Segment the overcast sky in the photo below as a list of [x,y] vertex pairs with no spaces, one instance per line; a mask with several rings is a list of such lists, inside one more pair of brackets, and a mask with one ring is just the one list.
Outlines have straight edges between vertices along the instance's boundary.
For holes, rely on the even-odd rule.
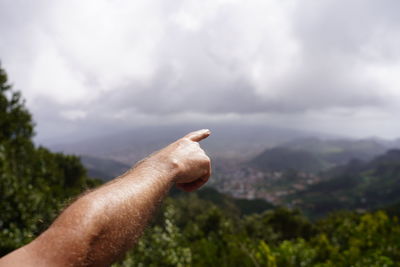
[[56,138],[72,138],[122,130],[137,125],[197,122],[205,122],[258,123],[361,137],[376,136],[391,138],[400,137],[400,44],[400,1],[391,0],[305,0],[301,1],[283,0],[140,0],[133,1],[111,0],[34,0],[0,0],[0,59],[16,89],[21,90],[37,123],[38,140],[44,141]]

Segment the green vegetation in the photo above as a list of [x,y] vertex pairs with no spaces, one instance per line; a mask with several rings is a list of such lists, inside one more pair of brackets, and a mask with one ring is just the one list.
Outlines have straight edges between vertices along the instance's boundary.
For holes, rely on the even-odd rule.
[[163,207],[161,223],[157,223],[148,230],[135,249],[128,253],[124,261],[114,266],[294,266],[399,266],[400,258],[400,226],[397,217],[390,217],[383,211],[360,214],[349,212],[335,213],[322,220],[313,223],[298,212],[280,208],[257,214],[241,217],[220,208],[208,201],[199,199],[195,194],[188,196],[182,196],[175,199],[168,199]]
[[[398,214],[398,204],[388,208],[388,213],[381,211],[360,213],[346,212],[335,213],[316,222],[312,222],[298,211],[294,211],[283,208],[274,208],[269,204],[261,200],[247,201],[234,199],[223,195],[212,189],[207,189],[191,194],[173,194],[174,198],[168,198],[155,219],[135,248],[127,254],[125,259],[114,266],[290,266],[400,266],[400,225],[397,217],[387,214]],[[43,147],[36,147],[32,141],[34,126],[31,115],[25,107],[20,94],[12,90],[8,83],[6,73],[0,67],[0,257],[29,242],[44,230],[66,204],[74,197],[88,188],[98,185],[98,181],[88,178],[79,158],[51,152]],[[385,166],[377,163],[376,168],[369,169],[364,173],[370,177],[391,177],[398,174],[396,164],[385,160]]]
[[[234,198],[224,194],[219,193],[216,189],[209,187],[204,187],[195,194],[200,199],[209,201],[225,211],[229,211],[238,215],[247,215],[255,213],[260,213],[274,208],[274,206],[266,201],[262,199],[242,199]],[[172,197],[179,197],[187,194],[183,192],[173,189],[171,193]]]
[[400,175],[400,150],[391,150],[386,153],[370,161],[365,163],[358,161],[351,161],[346,165],[335,168],[324,174],[328,178],[311,186],[305,190],[297,193],[288,197],[287,202],[299,203],[297,206],[306,212],[311,216],[323,216],[332,211],[344,209],[355,210],[371,210],[385,207],[400,202],[400,185],[399,181]]
[[0,67],[0,204],[0,256],[28,242],[45,229],[58,213],[64,203],[87,188],[97,185],[99,182],[86,178],[86,172],[78,157],[54,153],[42,147],[36,147],[32,141],[34,133],[34,126],[31,115],[26,108],[19,92],[13,91],[7,81],[7,74]]

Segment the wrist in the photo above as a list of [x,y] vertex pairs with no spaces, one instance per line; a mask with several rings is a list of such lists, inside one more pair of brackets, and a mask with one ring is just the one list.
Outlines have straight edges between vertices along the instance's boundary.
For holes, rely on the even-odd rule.
[[181,175],[183,169],[179,161],[171,157],[165,157],[161,155],[154,155],[145,159],[137,165],[137,168],[144,169],[150,172],[156,172],[158,177],[159,176],[167,179],[171,182],[175,182]]

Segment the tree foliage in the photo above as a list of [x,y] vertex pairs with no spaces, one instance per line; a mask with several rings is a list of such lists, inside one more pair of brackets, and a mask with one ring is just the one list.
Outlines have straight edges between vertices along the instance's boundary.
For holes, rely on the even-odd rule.
[[[268,266],[272,267],[283,266],[295,267],[300,266],[317,266],[321,267],[346,266],[399,266],[400,258],[400,226],[397,217],[390,217],[383,211],[369,212],[361,214],[353,212],[338,212],[316,222],[311,222],[297,211],[280,208],[262,213],[240,217],[234,215],[205,200],[199,199],[195,194],[177,199],[168,199],[162,211],[162,219],[148,229],[136,248],[129,252],[124,260],[114,266]],[[184,210],[192,208],[197,212],[188,214]]]
[[0,202],[0,256],[5,254],[30,241],[48,226],[60,210],[63,204],[86,188],[93,186],[99,182],[87,178],[85,170],[78,157],[51,152],[45,148],[35,146],[32,140],[34,133],[34,124],[31,115],[27,109],[20,93],[13,90],[8,81],[6,73],[0,66]]

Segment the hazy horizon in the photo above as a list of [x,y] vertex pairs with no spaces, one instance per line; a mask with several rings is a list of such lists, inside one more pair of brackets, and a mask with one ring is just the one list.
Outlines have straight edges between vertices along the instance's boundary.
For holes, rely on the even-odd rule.
[[21,91],[36,122],[37,141],[41,143],[72,142],[90,137],[102,136],[144,126],[171,125],[201,125],[205,128],[218,124],[244,125],[258,125],[360,138],[375,137],[394,139],[400,137],[400,125],[397,121],[400,114],[400,20],[397,14],[400,2],[390,0],[378,1],[343,1],[249,0],[163,1],[159,0],[125,1],[46,1],[0,0],[0,59],[15,89]]
[[[238,130],[239,135],[246,136],[242,131],[249,130],[258,135],[265,133],[266,135],[264,144],[257,144],[266,147],[273,147],[289,141],[312,138],[316,138],[322,140],[372,140],[394,142],[400,140],[400,137],[393,137],[367,136],[356,136],[341,134],[333,134],[333,133],[307,129],[303,130],[297,128],[283,127],[273,125],[253,124],[243,124],[222,122],[224,123],[218,124],[212,123],[199,123],[195,124],[191,123],[187,124],[183,123],[142,125],[135,127],[120,129],[106,129],[103,131],[94,133],[91,129],[80,130],[78,135],[62,134],[55,136],[43,137],[37,132],[33,138],[38,145],[50,146],[50,148],[61,146],[64,147],[70,144],[75,145],[84,144],[87,140],[89,143],[93,140],[104,140],[118,138],[118,136],[126,136],[132,133],[140,132],[141,134],[145,132],[152,135],[156,133],[160,133],[160,140],[163,139],[164,130],[167,130],[167,135],[171,141],[190,131],[200,129],[208,128],[212,131],[211,140],[217,135],[219,141],[226,133],[226,129],[234,128]],[[282,142],[278,142],[273,139],[268,137],[269,130],[285,133],[288,137],[284,138]],[[176,128],[175,135],[171,136],[171,129]],[[142,135],[132,136],[132,139],[136,139]],[[249,140],[243,141],[243,143],[248,143]]]

